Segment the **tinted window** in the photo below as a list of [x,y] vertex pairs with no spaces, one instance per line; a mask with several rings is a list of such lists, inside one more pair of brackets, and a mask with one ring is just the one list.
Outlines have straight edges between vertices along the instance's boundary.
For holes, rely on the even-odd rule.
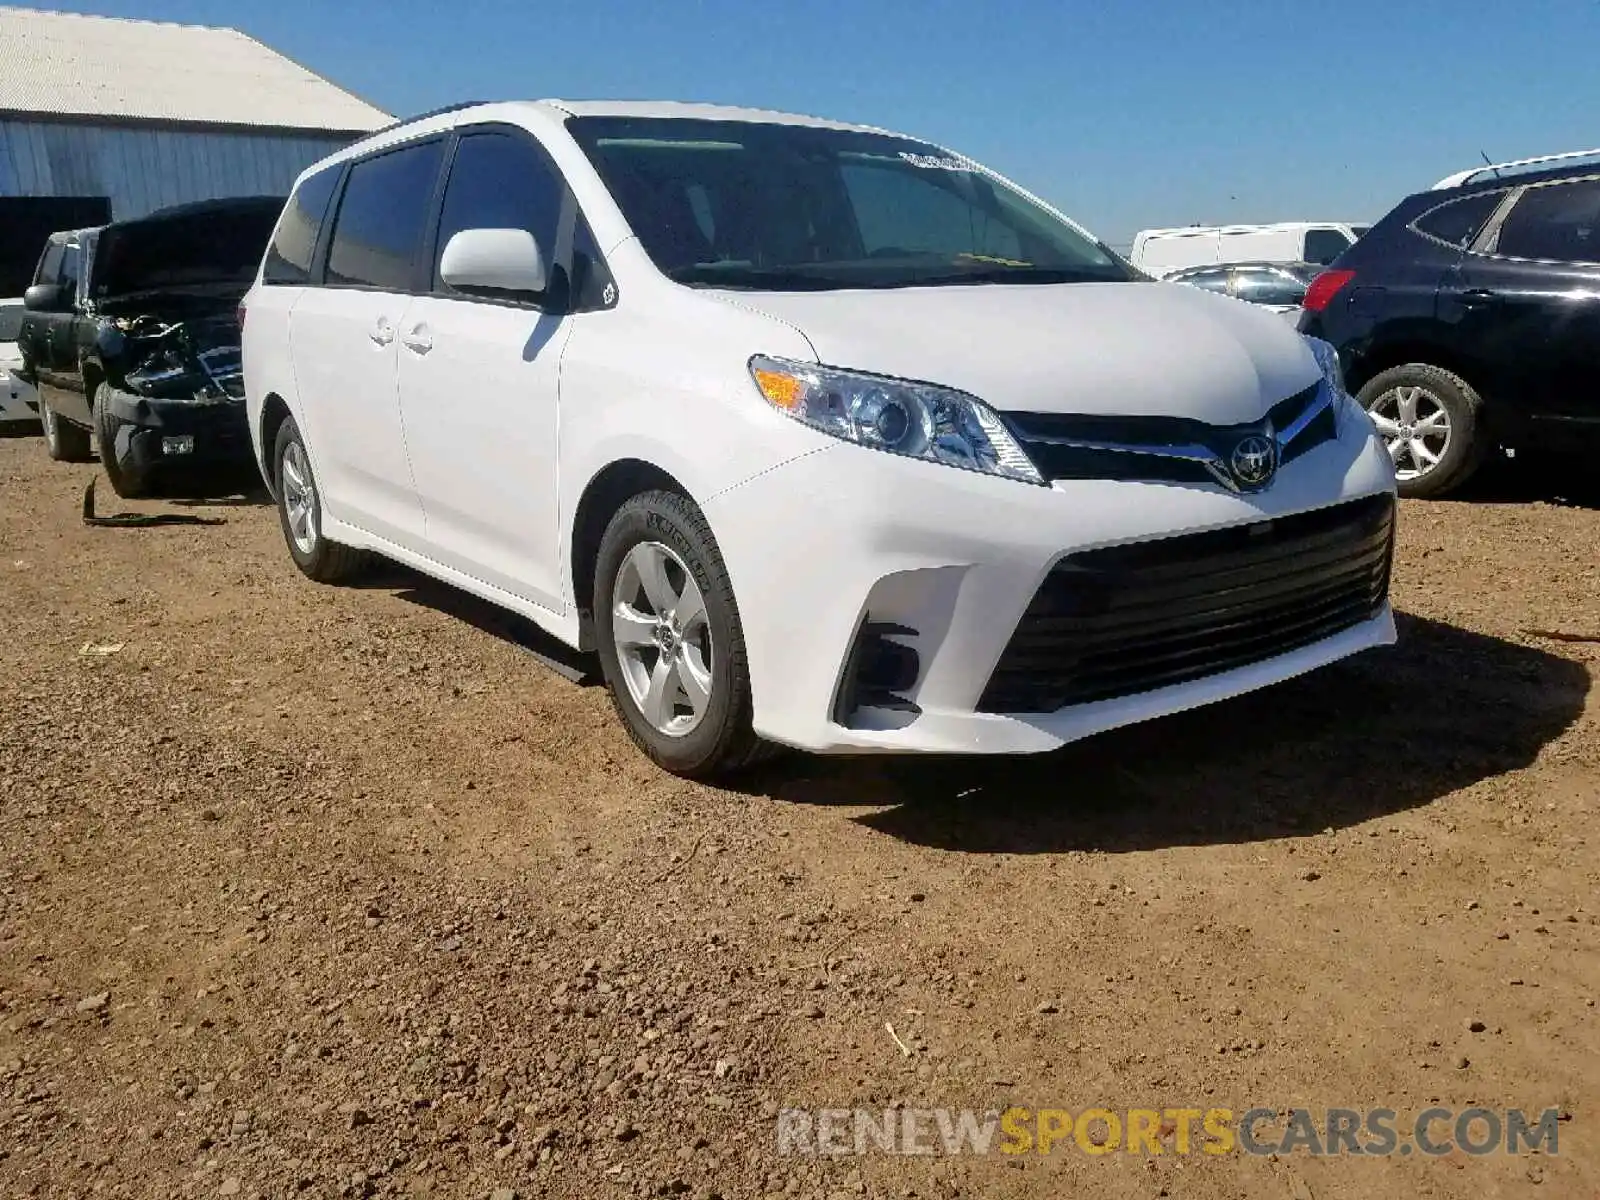
[[1315,229],[1306,231],[1304,261],[1326,265],[1332,262],[1352,244],[1351,240],[1341,231],[1329,229]]
[[41,258],[35,279],[36,283],[55,283],[59,279],[61,263],[64,253],[64,243],[50,242]]
[[1180,274],[1172,280],[1219,294],[1228,294],[1229,278],[1229,269],[1225,267]]
[[1258,304],[1287,306],[1300,304],[1305,297],[1306,285],[1289,274],[1266,268],[1246,268],[1237,270],[1235,278],[1235,295],[1239,299]]
[[1452,245],[1465,248],[1472,242],[1503,199],[1503,192],[1487,192],[1451,201],[1428,212],[1414,222],[1414,227],[1427,235]]
[[338,180],[341,165],[335,165],[308,178],[296,190],[284,210],[263,264],[262,279],[267,284],[301,284],[309,281],[315,246]]
[[1578,182],[1530,188],[1516,203],[1499,230],[1496,252],[1505,256],[1573,262],[1600,263],[1600,180],[1585,180]]
[[446,189],[441,214],[433,276],[436,288],[447,287],[438,280],[438,260],[452,235],[470,228],[507,228],[529,231],[549,262],[569,248],[555,246],[565,187],[557,171],[541,150],[526,139],[502,133],[478,133],[463,138],[459,144]]
[[329,286],[363,286],[402,291],[411,288],[413,269],[437,178],[444,143],[438,140],[398,150],[355,164],[350,171],[333,232],[326,278]]
[[79,293],[82,275],[83,255],[80,246],[76,244],[70,244],[65,247],[60,270],[60,281],[69,299],[75,299]]
[[0,305],[0,343],[11,343],[17,340],[25,310],[23,306],[18,304]]
[[1130,270],[1100,244],[965,159],[926,143],[870,132],[754,122],[592,117],[570,120],[568,127],[585,150],[653,263],[671,278],[690,285],[790,291],[989,283],[1024,284],[1130,279]]

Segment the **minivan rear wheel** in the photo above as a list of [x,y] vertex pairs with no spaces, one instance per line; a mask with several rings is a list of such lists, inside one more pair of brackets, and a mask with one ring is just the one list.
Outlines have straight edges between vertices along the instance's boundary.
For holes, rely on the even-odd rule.
[[1438,497],[1464,484],[1482,464],[1489,448],[1482,415],[1483,401],[1465,380],[1442,368],[1422,363],[1410,363],[1383,371],[1361,388],[1357,399],[1368,412],[1395,465],[1399,495],[1409,498]]
[[730,580],[711,530],[699,508],[683,495],[653,490],[630,499],[615,514],[603,535],[596,565],[594,597],[597,650],[614,705],[631,739],[651,759],[671,773],[700,780],[724,776],[764,757],[772,749],[752,732],[752,703],[744,640]]
[[293,418],[286,416],[278,430],[273,453],[274,478],[280,522],[290,554],[302,573],[315,581],[329,584],[345,582],[357,576],[366,563],[366,553],[328,539],[322,531],[323,508],[320,494],[303,438]]

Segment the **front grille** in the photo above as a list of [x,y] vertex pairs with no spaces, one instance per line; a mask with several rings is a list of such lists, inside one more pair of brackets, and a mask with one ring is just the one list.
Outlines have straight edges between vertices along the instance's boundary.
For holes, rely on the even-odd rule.
[[1090,551],[1065,557],[1054,567],[1031,602],[986,686],[978,708],[991,713],[1051,712],[1066,706],[1130,695],[1222,673],[1305,647],[1373,617],[1388,593],[1394,522],[1393,498],[1378,496],[1244,526]]
[[1049,481],[1095,479],[1215,484],[1236,444],[1251,434],[1267,434],[1277,440],[1279,466],[1338,436],[1332,397],[1319,382],[1274,405],[1263,420],[1253,424],[1221,426],[1181,417],[1009,412],[1003,415],[1028,455]]

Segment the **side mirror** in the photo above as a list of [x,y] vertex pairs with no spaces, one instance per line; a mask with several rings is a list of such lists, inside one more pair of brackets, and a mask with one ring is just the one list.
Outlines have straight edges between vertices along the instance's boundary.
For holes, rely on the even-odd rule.
[[23,297],[25,310],[44,313],[54,313],[63,312],[68,309],[67,292],[61,285],[53,283],[41,283],[27,288]]
[[545,293],[549,284],[547,264],[533,236],[525,230],[498,228],[466,229],[453,235],[446,245],[440,259],[440,277],[451,288],[465,292],[535,295]]

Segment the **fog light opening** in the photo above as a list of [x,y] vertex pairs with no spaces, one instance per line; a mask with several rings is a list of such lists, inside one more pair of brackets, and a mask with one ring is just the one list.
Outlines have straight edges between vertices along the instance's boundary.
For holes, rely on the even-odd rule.
[[860,627],[845,665],[835,706],[834,720],[849,728],[853,714],[866,707],[916,713],[922,711],[906,694],[914,687],[921,673],[920,655],[910,641],[919,636],[917,630],[891,622],[874,622],[869,618]]

